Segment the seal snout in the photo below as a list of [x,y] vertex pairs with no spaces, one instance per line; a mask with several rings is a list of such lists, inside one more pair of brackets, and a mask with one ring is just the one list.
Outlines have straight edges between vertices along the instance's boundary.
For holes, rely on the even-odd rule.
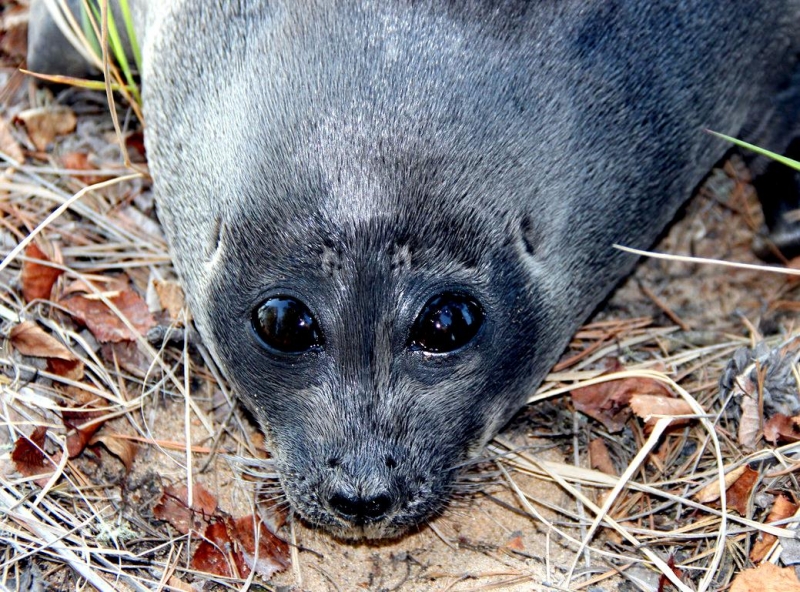
[[332,495],[328,502],[331,509],[341,518],[356,525],[362,525],[382,519],[392,506],[392,500],[388,492],[365,496],[359,495],[350,495],[343,492],[337,492]]

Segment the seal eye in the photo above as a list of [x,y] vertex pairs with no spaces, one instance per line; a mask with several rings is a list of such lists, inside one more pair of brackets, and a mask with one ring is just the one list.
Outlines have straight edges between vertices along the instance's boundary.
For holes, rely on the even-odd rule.
[[306,305],[302,302],[290,296],[275,296],[268,299],[253,311],[252,320],[253,326],[258,336],[269,348],[280,352],[297,354],[320,348],[323,343],[322,335],[314,318]]
[[445,353],[454,351],[463,347],[475,337],[483,321],[483,311],[478,302],[466,294],[446,292],[429,299],[419,314],[411,331],[409,346],[411,350],[420,350],[431,353]]

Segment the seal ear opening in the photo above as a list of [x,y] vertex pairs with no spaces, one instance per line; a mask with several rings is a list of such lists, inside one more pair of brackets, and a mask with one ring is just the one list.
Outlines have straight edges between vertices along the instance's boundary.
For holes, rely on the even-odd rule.
[[541,234],[531,215],[526,213],[522,217],[519,222],[518,236],[520,245],[523,251],[530,257],[537,257],[541,240]]
[[225,230],[225,225],[221,216],[217,216],[214,220],[209,239],[207,250],[207,255],[206,259],[208,267],[214,267],[222,255]]

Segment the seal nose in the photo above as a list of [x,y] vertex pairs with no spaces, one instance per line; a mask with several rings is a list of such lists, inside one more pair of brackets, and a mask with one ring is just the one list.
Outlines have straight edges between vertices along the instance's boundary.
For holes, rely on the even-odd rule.
[[343,518],[354,523],[361,524],[377,520],[383,517],[392,504],[391,499],[388,494],[383,493],[370,497],[352,496],[340,492],[333,495],[329,500],[330,507]]

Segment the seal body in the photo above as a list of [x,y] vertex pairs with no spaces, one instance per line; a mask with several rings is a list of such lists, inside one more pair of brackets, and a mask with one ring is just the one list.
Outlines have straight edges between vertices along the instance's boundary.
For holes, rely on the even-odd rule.
[[[459,466],[482,448],[532,394],[583,320],[635,262],[611,245],[649,246],[727,147],[702,130],[709,128],[782,152],[794,135],[800,103],[797,62],[800,37],[799,0],[608,0],[416,2],[399,1],[183,1],[138,5],[144,30],[143,90],[147,148],[162,220],[201,335],[265,431],[290,503],[303,517],[346,538],[396,536],[440,511],[453,489]],[[270,339],[287,311],[275,302],[301,303],[295,328],[316,335],[308,348],[290,351]],[[458,347],[431,348],[420,337],[460,323],[471,328]]]

